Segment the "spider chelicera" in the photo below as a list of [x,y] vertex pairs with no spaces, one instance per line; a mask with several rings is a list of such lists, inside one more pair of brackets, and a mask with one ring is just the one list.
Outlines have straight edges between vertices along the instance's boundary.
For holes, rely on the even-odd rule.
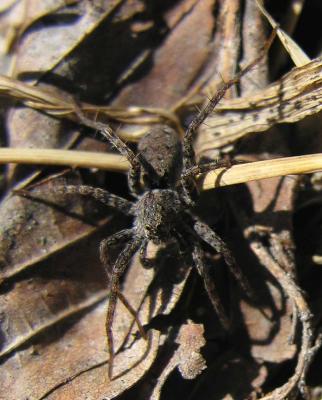
[[[156,126],[139,142],[137,155],[118,137],[110,126],[90,120],[78,109],[77,114],[82,124],[99,131],[130,163],[128,178],[129,189],[135,200],[130,201],[110,193],[104,189],[83,185],[66,185],[56,189],[65,194],[78,194],[92,197],[106,205],[133,217],[134,221],[131,228],[122,230],[103,240],[100,244],[100,258],[108,276],[110,293],[106,318],[106,330],[109,354],[108,377],[113,378],[114,350],[112,324],[118,298],[123,303],[135,318],[141,335],[146,335],[135,312],[119,290],[119,280],[133,256],[138,252],[143,265],[147,263],[146,254],[147,246],[150,241],[157,245],[175,239],[181,251],[185,253],[187,249],[191,250],[192,259],[198,272],[203,279],[206,290],[223,326],[228,328],[229,323],[218,296],[215,284],[211,278],[203,260],[202,242],[205,242],[222,255],[230,270],[245,291],[250,292],[249,286],[226,243],[205,223],[190,211],[195,203],[195,175],[214,169],[222,164],[218,162],[197,165],[193,148],[194,134],[224,95],[227,90],[233,85],[263,57],[263,53],[260,56],[229,81],[223,84],[206,106],[195,116],[185,133],[182,145],[174,129],[167,126]],[[116,259],[114,266],[109,266],[108,250],[121,241],[127,243]],[[273,34],[262,51],[267,51],[273,39]]]

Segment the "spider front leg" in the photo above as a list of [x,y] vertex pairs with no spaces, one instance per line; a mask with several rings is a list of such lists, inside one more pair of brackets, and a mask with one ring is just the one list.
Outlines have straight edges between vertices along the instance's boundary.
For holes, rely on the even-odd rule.
[[214,170],[218,168],[228,168],[232,165],[229,161],[225,160],[217,160],[209,162],[202,164],[197,164],[186,170],[181,176],[181,180],[185,180],[195,176],[198,175]]
[[113,376],[114,350],[114,343],[112,327],[115,312],[117,297],[119,290],[119,279],[125,270],[130,260],[139,248],[141,244],[141,240],[135,240],[126,245],[126,246],[120,254],[117,259],[114,266],[110,276],[110,282],[109,284],[110,294],[107,312],[106,317],[106,323],[105,325],[108,343],[109,356],[109,360],[108,373],[110,380]]
[[130,169],[128,175],[128,180],[129,188],[132,194],[136,197],[141,193],[140,176],[141,166],[139,161],[134,153],[119,136],[117,136],[111,126],[100,122],[91,120],[91,119],[86,117],[86,116],[76,103],[75,106],[75,111],[79,119],[82,124],[98,131],[118,150],[120,154],[126,158],[130,164]]
[[159,178],[156,172],[149,162],[139,153],[135,154],[119,136],[115,134],[114,130],[107,124],[91,120],[85,116],[81,109],[75,103],[75,111],[82,124],[99,131],[119,152],[119,153],[125,157],[130,164],[130,169],[128,175],[128,183],[131,194],[135,197],[137,197],[142,193],[142,189],[140,180],[141,174],[141,167],[149,174],[151,180],[153,180],[158,184]]
[[251,297],[253,296],[252,291],[247,279],[242,272],[237,263],[233,255],[230,250],[226,244],[209,226],[201,221],[197,217],[193,216],[194,224],[194,230],[199,236],[201,238],[219,253],[223,256],[225,262],[239,284],[246,293]]
[[226,83],[223,83],[220,89],[216,93],[209,101],[205,107],[196,115],[188,127],[184,137],[183,144],[183,170],[181,176],[181,181],[183,189],[183,194],[186,202],[190,200],[190,204],[193,204],[193,192],[194,188],[193,173],[189,172],[195,168],[197,168],[194,150],[193,147],[193,141],[195,137],[196,132],[206,119],[212,112],[221,99],[223,98],[227,90],[237,82],[240,77],[234,78]]
[[104,239],[100,242],[99,249],[100,258],[101,262],[103,265],[105,270],[108,277],[108,279],[111,272],[109,268],[109,261],[108,252],[109,248],[110,248],[123,241],[131,240],[133,236],[135,230],[131,229],[124,229]]
[[[223,82],[215,94],[193,119],[189,125],[184,137],[183,144],[183,170],[182,177],[192,168],[196,165],[195,155],[193,147],[193,142],[196,132],[206,119],[213,111],[216,106],[225,95],[228,89],[239,82],[241,78],[251,70],[254,66],[260,62],[269,49],[276,35],[276,29],[274,29],[264,46],[258,57],[244,68],[234,77],[226,82]],[[191,179],[185,179],[182,184],[185,195],[185,198],[191,198],[193,185]]]

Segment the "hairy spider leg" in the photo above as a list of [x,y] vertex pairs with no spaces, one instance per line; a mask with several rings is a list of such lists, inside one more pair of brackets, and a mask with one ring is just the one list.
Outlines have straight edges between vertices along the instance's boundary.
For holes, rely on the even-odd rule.
[[188,179],[194,176],[202,174],[213,170],[219,168],[227,168],[231,166],[231,164],[226,160],[214,160],[216,161],[209,162],[202,164],[198,164],[193,166],[184,172],[182,174],[181,179],[184,180]]
[[[276,30],[274,29],[264,46],[259,56],[227,82],[223,82],[215,94],[193,119],[189,125],[187,130],[185,133],[183,143],[183,176],[189,170],[196,165],[195,155],[193,147],[193,140],[196,132],[206,119],[213,111],[216,106],[224,96],[228,89],[240,81],[241,77],[248,73],[263,57],[268,51],[276,35]],[[193,185],[185,179],[182,183],[183,188],[186,197],[191,197],[191,192]]]
[[[204,286],[207,292],[208,296],[217,315],[221,324],[225,330],[229,330],[230,323],[222,304],[215,284],[209,273],[209,269],[205,264],[204,255],[199,240],[195,236],[191,234],[192,230],[186,225],[183,232],[175,231],[174,235],[177,239],[181,255],[186,259],[187,255],[186,248],[192,248],[192,257],[194,265],[196,268],[198,273],[203,280]],[[190,263],[190,257],[188,261]]]
[[231,272],[241,287],[247,294],[249,297],[253,297],[253,292],[248,281],[240,268],[237,263],[232,253],[224,241],[206,224],[202,222],[199,218],[195,216],[191,216],[194,221],[194,230],[197,234],[201,238],[220,254],[222,254],[224,258],[225,262],[229,268]]
[[81,109],[75,103],[75,111],[82,124],[89,127],[99,131],[119,152],[122,155],[127,159],[130,164],[130,169],[128,175],[128,180],[129,188],[134,197],[137,197],[141,192],[140,178],[141,166],[140,162],[135,154],[118,135],[116,135],[113,129],[107,124],[92,120],[86,117]]
[[128,183],[131,194],[136,198],[142,193],[142,186],[140,181],[141,171],[142,166],[150,176],[153,179],[157,182],[160,180],[154,168],[145,159],[140,153],[135,154],[127,145],[114,131],[109,125],[101,122],[93,121],[85,116],[81,109],[75,104],[75,111],[82,124],[99,131],[119,152],[122,155],[127,159],[130,164],[130,169],[128,173]]
[[[110,283],[110,275],[114,272],[110,268],[108,253],[109,249],[113,246],[122,241],[132,239],[134,233],[134,229],[124,229],[114,234],[107,238],[103,239],[100,243],[99,249],[100,257],[101,262],[104,267],[107,276]],[[141,335],[146,339],[146,334],[143,327],[138,318],[136,313],[133,308],[125,298],[123,294],[118,290],[118,296],[119,298],[134,318],[136,322]]]
[[111,380],[113,376],[113,368],[115,352],[114,351],[114,344],[112,327],[115,311],[117,299],[117,296],[119,292],[119,279],[125,270],[130,260],[139,249],[142,241],[141,238],[129,242],[118,256],[116,261],[110,274],[109,275],[110,279],[109,284],[110,295],[108,305],[106,317],[106,321],[105,326],[108,344],[109,356],[108,375]]
[[113,246],[114,246],[119,243],[127,240],[132,239],[134,233],[134,229],[124,229],[118,232],[117,232],[101,241],[99,247],[99,253],[101,262],[105,268],[109,279],[109,276],[111,272],[110,268],[108,250]]
[[91,197],[107,206],[115,209],[127,215],[131,215],[131,210],[133,203],[119,196],[113,194],[103,189],[90,186],[86,185],[68,185],[64,186],[60,185],[54,188],[55,192],[63,195],[70,194],[74,194]]
[[221,324],[226,330],[230,330],[230,322],[226,315],[226,313],[222,305],[214,280],[210,275],[208,266],[205,264],[204,255],[203,251],[200,245],[201,244],[194,240],[193,245],[192,256],[196,267],[200,276],[204,279],[204,285],[208,294],[210,300],[217,314]]

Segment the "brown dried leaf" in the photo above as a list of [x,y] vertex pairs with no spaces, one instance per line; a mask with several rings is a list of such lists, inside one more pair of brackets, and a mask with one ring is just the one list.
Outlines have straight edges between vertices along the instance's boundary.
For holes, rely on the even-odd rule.
[[[147,76],[140,80],[139,82],[127,85],[121,92],[114,104],[125,106],[131,105],[146,106],[154,106],[166,108],[170,108],[185,95],[192,81],[197,78],[201,67],[206,62],[210,49],[211,44],[210,42],[215,20],[212,17],[212,12],[214,5],[214,0],[205,0],[201,2],[194,0],[190,0],[178,5],[169,11],[166,17],[170,31],[164,43],[153,55],[154,62],[152,67]],[[187,69],[187,60],[194,60]],[[191,36],[191,32],[197,33],[197,37]],[[193,46],[190,44],[193,37]]]
[[9,400],[26,398],[27,395],[30,399],[67,399],[84,398],[90,394],[94,398],[101,398],[106,395],[111,399],[133,384],[144,372],[153,361],[157,350],[159,333],[153,330],[150,335],[149,343],[142,339],[136,343],[134,348],[128,349],[116,357],[116,362],[125,364],[136,358],[137,353],[147,354],[140,362],[139,367],[131,369],[125,378],[116,379],[112,382],[108,381],[105,333],[103,324],[106,308],[104,303],[92,309],[89,313],[73,322],[65,331],[63,330],[51,338],[47,333],[47,340],[43,340],[12,357],[6,361],[3,367],[7,373],[2,375],[2,385],[1,396]]
[[79,0],[60,0],[56,1],[50,0],[45,0],[41,2],[34,0],[21,0],[17,1],[13,1],[12,4],[3,5],[1,6],[7,8],[7,12],[0,16],[0,20],[1,24],[7,27],[4,50],[8,52],[28,28],[40,19],[46,16],[54,13],[69,4],[75,3]]
[[213,115],[207,119],[207,125],[202,129],[196,144],[199,156],[208,156],[212,149],[216,149],[234,142],[250,133],[257,132],[265,132],[271,127],[277,124],[284,123],[293,123],[322,110],[322,59],[318,58],[302,67],[295,68],[280,80],[266,88],[255,94],[248,97],[222,101],[215,110]]
[[[66,255],[70,253],[70,248],[58,255],[45,266],[48,276],[23,280],[6,295],[1,297],[3,305],[8,346],[2,353],[2,360],[5,355],[11,356],[0,367],[8,374],[2,374],[0,397],[6,393],[12,384],[12,380],[18,373],[19,381],[6,399],[19,399],[26,395],[31,399],[60,398],[72,399],[90,392],[94,398],[106,397],[113,398],[138,381],[145,373],[157,356],[160,333],[154,330],[149,331],[148,341],[137,337],[137,328],[133,323],[133,318],[119,301],[117,308],[116,317],[113,324],[115,347],[119,350],[114,363],[115,378],[110,382],[107,377],[107,348],[104,327],[106,304],[98,304],[106,295],[105,290],[97,290],[105,286],[99,261],[96,256],[95,277],[93,269],[97,243],[97,237],[95,241],[82,246],[83,252],[77,251],[78,259],[73,258],[68,262],[70,278],[77,276],[77,280],[62,279],[66,273]],[[139,310],[139,317],[142,323],[149,323],[154,316],[169,313],[179,299],[189,271],[186,267],[173,269],[171,276],[168,271],[165,283],[161,266],[156,279],[154,269],[146,270],[136,261],[129,270],[122,291],[134,309]],[[26,293],[31,293],[28,298],[25,302]],[[65,260],[60,264],[59,259]],[[15,355],[14,350],[19,350]],[[57,265],[61,264],[57,271]],[[89,245],[92,250],[88,251]],[[15,311],[18,306],[19,312]]]
[[[37,198],[49,201],[50,205],[32,200],[23,198],[17,195],[9,195],[1,204],[0,210],[1,226],[0,230],[1,240],[0,251],[1,269],[0,276],[1,280],[7,279],[14,276],[24,270],[29,268],[38,262],[46,259],[52,254],[77,241],[90,235],[97,230],[95,219],[90,219],[86,213],[86,209],[78,199],[74,198],[74,200],[68,199],[68,211],[71,216],[67,217],[66,212],[67,198],[61,203],[61,197],[53,194],[52,185],[57,184],[57,181],[52,181],[46,186],[32,192]],[[63,207],[61,211],[54,209],[52,205]]]
[[[48,25],[43,29],[37,29],[30,31],[20,39],[17,49],[18,56],[13,69],[13,76],[17,76],[23,72],[35,72],[39,79],[43,73],[47,73],[53,69],[70,54],[71,50],[76,47],[102,23],[105,19],[111,15],[122,5],[123,1],[119,0],[109,1],[103,0],[98,3],[83,1],[63,1],[55,2],[48,0],[44,2],[40,2],[36,0],[25,0],[28,8],[28,15],[32,15],[27,20],[29,26],[34,25],[47,15],[56,16],[59,20],[60,14],[55,12],[60,10],[63,23]],[[133,7],[128,7],[127,12],[135,13],[143,8],[137,4],[138,8]],[[125,18],[125,12],[122,16]],[[69,16],[69,19],[63,17]]]

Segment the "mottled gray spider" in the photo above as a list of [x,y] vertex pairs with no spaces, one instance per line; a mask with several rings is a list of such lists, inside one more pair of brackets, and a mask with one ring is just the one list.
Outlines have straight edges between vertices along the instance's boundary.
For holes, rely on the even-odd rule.
[[[77,113],[82,124],[100,131],[130,163],[128,178],[129,189],[136,201],[129,201],[101,189],[83,185],[79,186],[68,185],[59,189],[65,194],[77,194],[90,196],[108,206],[116,209],[127,215],[133,216],[134,220],[132,228],[122,230],[103,240],[100,245],[100,257],[108,276],[110,293],[106,319],[106,330],[109,353],[109,377],[112,378],[114,353],[112,325],[116,306],[117,298],[121,300],[134,317],[141,333],[144,337],[144,331],[134,311],[119,290],[119,280],[134,254],[138,252],[143,265],[148,262],[145,257],[147,246],[150,241],[157,244],[173,239],[177,240],[179,247],[183,253],[191,248],[193,262],[203,280],[210,299],[224,327],[228,327],[229,323],[219,299],[215,285],[204,263],[201,243],[205,242],[222,255],[232,273],[243,288],[249,292],[249,287],[227,245],[211,228],[191,212],[191,208],[194,204],[195,184],[194,180],[196,175],[218,167],[220,163],[216,162],[200,165],[196,163],[192,142],[195,133],[229,88],[233,85],[261,59],[261,55],[235,77],[222,85],[215,95],[191,122],[184,136],[183,144],[179,141],[176,133],[172,128],[165,126],[156,126],[139,142],[137,155],[116,135],[110,126],[89,120],[79,109]],[[121,241],[128,241],[111,268],[108,264],[108,249]],[[264,46],[267,51],[273,38]]]

